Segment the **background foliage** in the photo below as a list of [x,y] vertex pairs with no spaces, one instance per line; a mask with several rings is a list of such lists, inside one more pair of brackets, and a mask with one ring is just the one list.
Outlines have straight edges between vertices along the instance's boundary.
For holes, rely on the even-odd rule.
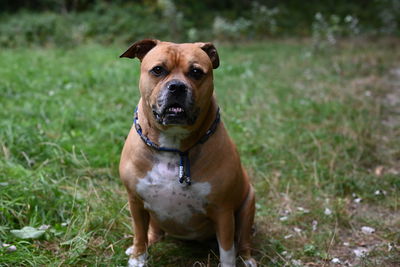
[[33,45],[44,45],[71,46],[91,40],[100,43],[109,43],[117,41],[129,42],[143,38],[171,39],[176,41],[219,40],[226,40],[230,41],[264,39],[269,37],[296,36],[317,36],[325,38],[331,43],[333,39],[360,34],[374,36],[399,34],[400,12],[400,2],[395,0],[381,0],[327,1],[309,0],[306,5],[302,1],[287,0],[283,1],[269,0],[251,1],[247,0],[201,1],[166,0],[148,1],[60,0],[37,0],[31,1],[20,0],[16,1],[1,1],[0,6],[0,45],[9,47]]

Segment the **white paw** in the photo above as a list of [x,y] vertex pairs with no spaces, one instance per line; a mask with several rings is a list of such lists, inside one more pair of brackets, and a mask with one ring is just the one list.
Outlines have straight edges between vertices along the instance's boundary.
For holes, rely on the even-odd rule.
[[128,262],[128,267],[145,267],[147,263],[147,253],[143,253],[143,254],[138,256],[134,258],[130,258]]
[[129,247],[127,250],[126,248],[125,254],[129,256],[133,253],[133,246]]
[[228,250],[224,250],[221,246],[219,247],[220,255],[220,266],[223,267],[234,267],[236,262],[235,247],[236,246],[232,245],[232,248]]
[[[134,258],[130,258],[128,262],[128,267],[142,267],[146,266],[147,262],[147,253],[144,253]],[[131,256],[132,255],[134,250],[134,246],[132,246],[127,249],[126,248],[125,254],[129,256]]]
[[256,261],[252,258],[249,259],[244,261],[245,266],[248,267],[257,267],[257,265]]

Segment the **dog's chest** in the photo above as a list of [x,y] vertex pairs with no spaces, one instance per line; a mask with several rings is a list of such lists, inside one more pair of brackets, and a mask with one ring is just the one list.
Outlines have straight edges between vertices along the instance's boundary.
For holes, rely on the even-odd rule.
[[205,207],[207,204],[207,197],[211,190],[209,182],[194,182],[190,185],[179,183],[178,179],[179,165],[179,157],[176,153],[159,152],[155,158],[155,162],[151,170],[143,178],[139,179],[136,189],[138,193],[143,200],[145,209],[151,211],[160,221],[171,220],[182,224],[186,223],[191,219],[193,215],[201,214],[205,214]]

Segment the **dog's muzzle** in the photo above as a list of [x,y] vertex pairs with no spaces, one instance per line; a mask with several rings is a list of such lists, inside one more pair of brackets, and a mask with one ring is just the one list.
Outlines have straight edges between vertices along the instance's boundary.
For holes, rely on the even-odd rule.
[[194,104],[194,100],[191,88],[185,83],[179,80],[175,79],[166,83],[158,98],[157,102],[157,106],[153,106],[153,113],[156,119],[160,124],[165,125],[190,125],[195,123],[197,117],[197,113]]

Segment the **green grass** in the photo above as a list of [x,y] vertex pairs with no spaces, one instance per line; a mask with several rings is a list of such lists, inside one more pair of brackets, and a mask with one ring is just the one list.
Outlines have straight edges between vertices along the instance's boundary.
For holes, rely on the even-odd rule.
[[[399,208],[400,189],[399,164],[400,155],[399,124],[384,122],[397,115],[385,101],[400,78],[389,74],[391,69],[399,68],[400,42],[391,40],[386,42],[348,42],[326,51],[312,52],[310,43],[297,41],[275,41],[248,45],[220,46],[219,51],[222,64],[215,72],[216,91],[224,122],[240,150],[242,159],[251,176],[257,192],[256,234],[253,253],[261,266],[296,265],[294,260],[320,265],[327,264],[334,257],[364,266],[395,266],[399,264],[400,221]],[[0,265],[9,266],[124,266],[128,260],[123,251],[131,244],[131,226],[125,191],[118,177],[117,168],[121,149],[132,122],[132,114],[138,99],[138,61],[117,59],[126,46],[108,46],[87,45],[71,49],[1,49],[0,55],[0,241],[17,246],[15,253],[0,248]],[[167,239],[150,248],[151,266],[190,266],[195,262],[216,264],[218,258],[215,243],[201,244]],[[11,234],[10,230],[29,226],[38,227],[44,224],[51,226],[39,240],[20,240]],[[357,260],[351,250],[363,246],[371,250],[367,257]],[[363,225],[376,228],[374,235],[363,235],[360,229]],[[362,198],[361,203],[355,203],[353,193]],[[385,195],[374,195],[377,189],[386,191]],[[324,215],[325,208],[329,208],[333,215]],[[318,222],[316,230],[312,229],[313,220]],[[393,249],[388,251],[388,243],[393,244]]]

